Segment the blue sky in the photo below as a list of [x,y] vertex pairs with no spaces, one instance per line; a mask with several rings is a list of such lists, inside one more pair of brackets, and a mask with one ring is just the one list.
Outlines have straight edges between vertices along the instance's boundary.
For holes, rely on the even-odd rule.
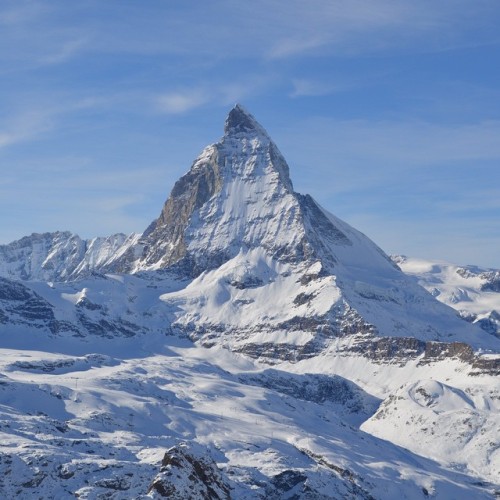
[[267,129],[287,159],[296,191],[311,194],[326,208],[367,234],[387,252],[500,268],[500,3],[496,0],[340,0],[166,1],[48,1],[2,0],[0,14],[0,243],[6,243],[29,233],[68,229],[85,237],[143,230],[157,215],[175,180],[185,172],[204,146],[220,138],[225,116],[235,102],[241,102]]

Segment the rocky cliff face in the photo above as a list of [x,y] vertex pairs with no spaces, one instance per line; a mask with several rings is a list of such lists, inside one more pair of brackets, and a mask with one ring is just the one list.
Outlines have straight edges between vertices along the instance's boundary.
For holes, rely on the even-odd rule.
[[198,499],[217,500],[230,500],[230,489],[225,479],[207,450],[183,443],[168,450],[164,456],[159,474],[154,479],[148,490],[148,494],[154,498],[168,498],[174,500]]
[[5,328],[12,327],[18,327],[30,329],[34,328],[40,330],[44,333],[56,333],[58,330],[58,325],[54,313],[54,307],[33,290],[19,282],[13,281],[0,277],[0,325]]

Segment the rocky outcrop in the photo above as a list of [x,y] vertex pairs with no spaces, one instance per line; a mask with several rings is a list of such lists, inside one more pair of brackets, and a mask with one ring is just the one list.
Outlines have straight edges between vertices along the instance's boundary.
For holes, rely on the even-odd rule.
[[150,486],[147,493],[151,498],[168,498],[174,500],[195,500],[199,499],[214,500],[227,500],[231,498],[229,485],[214,461],[209,454],[208,451],[195,443],[183,443],[169,449],[163,458],[159,474],[155,477]]
[[218,147],[212,147],[206,151],[204,155],[196,161],[190,171],[177,181],[158,219],[153,222],[145,232],[140,242],[144,247],[140,266],[165,268],[181,260],[187,254],[187,247],[185,239],[185,231],[191,220],[196,210],[198,210],[215,194],[220,191],[222,184],[219,162]]
[[54,333],[58,331],[59,327],[54,314],[53,306],[40,296],[22,283],[13,281],[0,277],[0,326],[3,324],[5,328],[10,327],[20,326],[39,329],[50,333]]
[[361,414],[367,417],[374,413],[380,401],[368,394],[352,382],[338,375],[302,374],[294,374],[274,369],[267,369],[257,374],[241,374],[238,379],[243,383],[268,388],[290,397],[319,404],[330,403],[341,406],[343,412],[350,414]]
[[493,292],[500,293],[500,271],[492,271],[488,272],[480,273],[480,277],[486,281],[481,285],[481,291],[488,291]]
[[379,363],[396,362],[403,366],[410,360],[419,358],[419,364],[423,365],[438,362],[447,359],[457,359],[469,365],[471,369],[469,375],[474,376],[482,374],[496,376],[500,375],[500,355],[485,356],[480,354],[476,354],[469,344],[461,342],[426,342],[413,338],[387,338],[361,339],[353,345],[343,349],[343,353],[358,353],[371,360]]

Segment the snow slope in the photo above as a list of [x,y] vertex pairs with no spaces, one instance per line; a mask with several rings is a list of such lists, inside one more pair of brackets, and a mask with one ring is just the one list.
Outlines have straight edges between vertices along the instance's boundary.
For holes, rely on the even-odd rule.
[[478,385],[462,390],[433,379],[407,383],[391,394],[383,403],[375,415],[361,426],[363,430],[445,464],[466,470],[467,469],[492,481],[497,481],[500,476],[500,442],[498,438],[498,429],[500,429],[500,393],[494,383],[484,388]]
[[[363,411],[363,401],[370,401],[361,389],[351,384],[352,391],[342,391],[339,405],[339,391],[324,392],[317,400],[314,392],[292,395],[302,379],[312,386],[314,375],[294,375],[289,389],[286,385],[286,372],[270,371],[264,366],[219,348],[207,349],[185,344],[154,346],[154,353],[137,348],[136,342],[125,341],[128,355],[113,356],[113,341],[103,340],[93,346],[98,353],[90,355],[50,354],[46,351],[23,351],[1,350],[0,417],[2,444],[0,451],[0,489],[5,497],[32,498],[122,498],[145,498],[150,486],[157,476],[165,452],[173,446],[201,446],[216,465],[233,498],[288,498],[295,494],[302,498],[370,498],[389,499],[412,498],[492,498],[494,486],[447,468],[357,430],[350,422],[350,416]],[[189,488],[190,480],[181,474],[176,483],[183,481]],[[323,375],[323,382],[339,380]]]
[[493,269],[485,269],[474,266],[459,266],[442,261],[431,261],[403,256],[393,256],[392,258],[406,274],[412,276],[438,300],[458,310],[462,317],[468,321],[475,323],[489,333],[500,336],[500,271]]

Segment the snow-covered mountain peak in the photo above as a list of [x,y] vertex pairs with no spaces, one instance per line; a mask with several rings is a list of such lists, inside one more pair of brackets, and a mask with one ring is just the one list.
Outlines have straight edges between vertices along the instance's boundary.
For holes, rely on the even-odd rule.
[[[289,169],[285,159],[266,131],[254,117],[238,103],[229,113],[226,119],[224,130],[224,135],[220,142],[207,148],[209,152],[214,146],[224,158],[224,164],[232,166],[230,170],[225,172],[234,176],[253,177],[271,176],[283,184],[286,190],[292,192],[293,188],[289,173]],[[224,174],[224,170],[220,173]]]
[[129,236],[120,233],[105,237],[99,237],[88,240],[82,240],[79,236],[68,231],[57,231],[52,233],[34,234],[22,238],[7,245],[0,245],[0,275],[13,279],[44,281],[66,281],[87,275],[93,271],[108,265],[130,246],[135,244],[140,235],[133,234]]
[[194,162],[190,170],[176,182],[159,217],[145,232],[142,242],[144,249],[142,255],[134,264],[131,270],[164,268],[179,263],[183,266],[187,264],[194,274],[217,267],[236,256],[241,249],[265,248],[270,255],[303,258],[303,248],[307,238],[300,198],[293,190],[288,165],[276,146],[256,120],[238,104],[230,112],[226,120],[225,133],[220,141],[205,148]]

